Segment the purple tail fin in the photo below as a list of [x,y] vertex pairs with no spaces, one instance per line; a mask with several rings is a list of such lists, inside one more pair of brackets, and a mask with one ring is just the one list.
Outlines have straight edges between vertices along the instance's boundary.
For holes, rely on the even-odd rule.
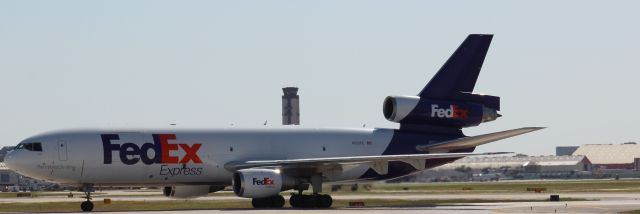
[[464,92],[471,93],[475,85],[492,39],[493,35],[470,34],[440,69],[419,94],[420,97],[431,98],[448,98],[455,93]]

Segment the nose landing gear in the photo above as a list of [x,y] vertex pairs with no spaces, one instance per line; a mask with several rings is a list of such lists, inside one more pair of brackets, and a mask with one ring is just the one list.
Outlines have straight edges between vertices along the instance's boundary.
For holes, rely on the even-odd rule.
[[89,212],[93,210],[94,206],[92,202],[90,201],[86,201],[81,203],[81,209],[85,212]]
[[86,201],[85,201],[81,203],[81,207],[82,211],[87,212],[93,211],[94,205],[91,201],[91,192],[94,192],[94,189],[92,184],[86,184],[84,185],[83,185],[82,189],[85,194]]

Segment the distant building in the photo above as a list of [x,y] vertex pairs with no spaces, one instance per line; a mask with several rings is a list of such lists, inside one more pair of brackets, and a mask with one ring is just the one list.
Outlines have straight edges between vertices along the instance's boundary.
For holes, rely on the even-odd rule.
[[20,175],[9,169],[4,163],[5,162],[0,162],[0,190],[2,190],[6,187],[11,186],[15,186],[19,185],[20,180],[19,182]]
[[640,156],[640,145],[632,142],[631,143],[615,144],[588,144],[580,146],[572,155],[583,155],[589,158],[595,169],[606,170],[639,170],[637,160]]
[[511,156],[465,157],[448,164],[421,172],[412,177],[408,177],[397,182],[456,181],[482,181],[512,179],[529,179],[552,178],[574,178],[591,177],[592,164],[588,158],[584,156],[528,156],[521,154]]
[[517,170],[529,173],[556,173],[567,172],[591,171],[591,162],[586,156],[496,156],[494,157],[466,157],[449,164],[436,168],[437,169],[447,169],[445,168],[455,169],[462,166],[469,167],[474,170],[474,173],[479,172],[484,169],[506,169]]
[[513,156],[475,157],[466,157],[445,165],[424,171],[412,177],[408,177],[402,181],[451,181],[513,179],[563,178],[604,178],[611,177],[634,178],[640,177],[640,144],[633,142],[618,144],[587,144],[579,146],[556,146],[556,156],[529,156],[521,154]]
[[577,150],[579,146],[557,146],[556,149],[556,156],[569,156],[571,155]]

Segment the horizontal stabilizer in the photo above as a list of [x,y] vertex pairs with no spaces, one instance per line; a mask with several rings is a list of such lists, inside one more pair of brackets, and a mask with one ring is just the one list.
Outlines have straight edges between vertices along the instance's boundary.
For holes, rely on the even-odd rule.
[[526,127],[522,128],[510,130],[475,136],[466,137],[453,140],[436,143],[437,144],[420,145],[415,148],[419,151],[426,152],[460,149],[475,147],[484,144],[500,140],[519,135],[539,130],[545,127]]

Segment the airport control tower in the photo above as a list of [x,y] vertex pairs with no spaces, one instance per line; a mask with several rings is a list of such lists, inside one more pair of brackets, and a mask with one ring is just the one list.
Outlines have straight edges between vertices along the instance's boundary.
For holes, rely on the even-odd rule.
[[284,93],[282,97],[282,121],[283,125],[300,125],[300,115],[299,100],[299,96],[297,95],[298,89],[297,87],[286,87],[282,89]]

